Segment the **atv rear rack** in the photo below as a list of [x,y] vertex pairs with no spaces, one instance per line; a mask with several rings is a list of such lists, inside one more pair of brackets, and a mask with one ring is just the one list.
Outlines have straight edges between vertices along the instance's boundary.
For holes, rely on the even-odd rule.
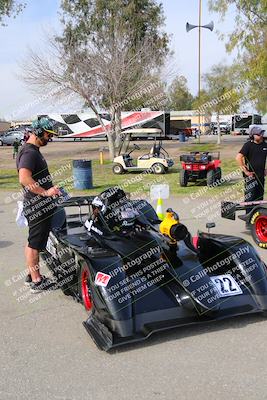
[[220,152],[216,153],[204,152],[191,152],[188,154],[184,154],[180,156],[180,161],[187,163],[194,163],[203,164],[207,164],[213,161],[214,160],[219,160],[220,158]]

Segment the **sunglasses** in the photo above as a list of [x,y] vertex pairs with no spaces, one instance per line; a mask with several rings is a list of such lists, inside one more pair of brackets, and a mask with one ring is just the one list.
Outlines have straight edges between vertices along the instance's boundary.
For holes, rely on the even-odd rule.
[[47,133],[48,138],[52,138],[53,137],[53,133],[49,132],[50,131],[45,131],[46,135]]

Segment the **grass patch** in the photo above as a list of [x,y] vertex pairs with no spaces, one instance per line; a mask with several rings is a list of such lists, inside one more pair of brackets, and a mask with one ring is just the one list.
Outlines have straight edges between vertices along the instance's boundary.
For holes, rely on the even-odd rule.
[[16,170],[14,169],[1,169],[0,172],[0,189],[19,189],[20,187],[18,179],[18,174]]
[[194,143],[189,143],[191,144],[180,149],[181,152],[186,153],[188,152],[189,153],[193,151],[208,152],[217,152],[221,150],[223,146],[219,145],[210,143],[207,144],[203,143],[192,142]]
[[[167,174],[160,175],[148,174],[142,174],[135,172],[133,172],[121,175],[115,175],[112,171],[112,162],[106,161],[104,165],[100,165],[98,161],[93,161],[92,165],[93,171],[93,182],[94,188],[92,189],[83,191],[84,194],[96,194],[110,186],[120,185],[127,192],[149,193],[151,184],[157,184],[164,183],[169,184],[171,193],[172,195],[185,196],[198,192],[201,188],[206,187],[206,182],[199,181],[195,183],[189,183],[186,189],[179,186],[179,180],[180,162],[176,159],[175,162],[175,166],[171,168]],[[235,160],[231,160],[231,162],[227,161],[222,163],[223,174],[226,175],[235,170],[236,170],[236,164]],[[226,182],[220,187],[209,189],[207,193],[208,196],[212,196],[221,192],[227,187],[232,186],[236,181]]]
[[[85,194],[96,194],[111,186],[120,185],[124,190],[128,192],[149,193],[151,184],[167,183],[170,187],[170,191],[172,195],[186,196],[199,191],[199,189],[206,186],[206,182],[189,183],[187,188],[180,187],[179,182],[179,177],[180,163],[178,157],[175,160],[175,166],[171,168],[167,174],[161,175],[133,173],[135,172],[119,175],[115,175],[112,171],[112,162],[106,160],[104,165],[100,165],[98,160],[92,161],[93,177],[93,182],[94,188],[89,190],[81,191]],[[72,171],[72,159],[65,159],[59,162],[50,164],[50,173],[55,176],[52,182],[56,185],[65,186],[66,189],[74,193],[82,193],[79,191],[75,191],[63,181],[68,180],[71,186]],[[13,169],[0,170],[0,189],[5,190],[20,190],[17,171]],[[237,169],[235,160],[230,160],[222,161],[223,176]],[[208,190],[207,195],[212,196],[221,192],[227,187],[232,186],[235,182],[225,182],[221,187],[213,188]],[[71,162],[71,167],[62,173],[57,175],[56,172],[64,165],[66,165]],[[209,144],[209,148],[213,146]]]

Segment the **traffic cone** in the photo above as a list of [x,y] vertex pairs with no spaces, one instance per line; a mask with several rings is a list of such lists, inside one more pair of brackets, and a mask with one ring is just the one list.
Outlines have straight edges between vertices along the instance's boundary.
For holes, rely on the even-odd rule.
[[156,211],[158,218],[162,221],[164,219],[163,204],[163,200],[160,198],[158,198],[157,202],[157,206]]

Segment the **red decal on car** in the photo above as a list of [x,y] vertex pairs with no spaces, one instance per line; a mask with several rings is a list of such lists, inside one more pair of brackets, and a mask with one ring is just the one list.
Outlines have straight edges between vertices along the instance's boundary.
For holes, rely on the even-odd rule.
[[97,272],[95,279],[95,284],[99,286],[105,287],[107,286],[109,281],[111,278],[111,276],[102,272]]

